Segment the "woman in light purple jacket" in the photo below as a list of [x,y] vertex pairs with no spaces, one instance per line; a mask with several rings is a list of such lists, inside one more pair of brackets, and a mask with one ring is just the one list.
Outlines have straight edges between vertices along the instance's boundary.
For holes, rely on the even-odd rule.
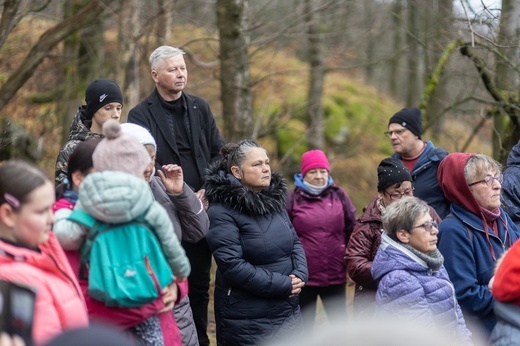
[[437,224],[430,215],[428,205],[423,201],[415,197],[405,197],[389,205],[383,217],[383,225],[384,231],[381,244],[372,265],[371,271],[374,279],[379,281],[376,297],[376,316],[394,319],[404,319],[429,326],[454,335],[459,338],[462,344],[472,344],[471,333],[466,326],[462,312],[455,296],[454,288],[443,265],[444,258],[437,248],[437,237],[438,233]]

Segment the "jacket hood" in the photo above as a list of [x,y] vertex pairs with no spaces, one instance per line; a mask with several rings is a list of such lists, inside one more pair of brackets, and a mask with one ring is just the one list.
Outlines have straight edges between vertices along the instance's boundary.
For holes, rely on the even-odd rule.
[[440,164],[437,175],[439,183],[446,197],[450,202],[463,208],[480,217],[481,215],[481,207],[473,196],[473,195],[466,181],[464,173],[464,169],[467,162],[474,154],[466,153],[451,153]]
[[74,118],[69,129],[69,140],[78,140],[83,141],[89,138],[90,132],[91,121],[86,121],[86,106],[80,106],[74,117]]
[[430,270],[425,262],[410,251],[392,239],[385,233],[383,233],[381,239],[381,244],[376,256],[374,259],[371,271],[372,275],[375,280],[379,280],[388,273],[397,270],[402,270],[410,272],[426,272]]
[[251,216],[260,216],[285,211],[285,206],[287,194],[287,185],[281,174],[275,172],[271,172],[271,180],[270,185],[260,192],[253,191],[243,186],[233,175],[228,172],[226,167],[220,162],[216,162],[208,168],[205,184],[205,195],[210,205],[213,204],[221,204],[226,207]]
[[79,190],[78,208],[84,210],[95,218],[104,222],[120,223],[130,221],[145,213],[150,206],[155,201],[148,183],[144,179],[140,179],[128,173],[112,171],[90,173],[81,184]]
[[514,145],[509,154],[506,162],[508,167],[512,165],[520,165],[520,141],[515,145]]

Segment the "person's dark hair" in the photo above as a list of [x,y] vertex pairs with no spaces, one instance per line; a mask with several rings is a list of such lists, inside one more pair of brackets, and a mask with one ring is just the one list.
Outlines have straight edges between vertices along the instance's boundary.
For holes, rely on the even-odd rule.
[[423,201],[416,197],[404,197],[388,205],[382,218],[383,224],[383,228],[391,239],[398,241],[396,233],[400,230],[404,230],[410,233],[413,228],[416,219],[429,212],[429,206]]
[[97,145],[101,140],[101,138],[92,138],[85,141],[80,142],[76,147],[73,152],[70,156],[67,165],[67,177],[68,183],[62,183],[56,187],[56,200],[62,197],[64,192],[68,188],[72,189],[73,184],[72,175],[75,172],[80,171],[84,176],[93,168],[92,155]]
[[9,160],[0,164],[0,205],[6,203],[17,209],[27,202],[28,195],[35,189],[43,185],[51,179],[40,169],[24,161],[18,160]]
[[223,146],[220,151],[227,168],[229,172],[232,166],[238,166],[242,170],[244,161],[246,157],[249,150],[253,148],[260,148],[266,151],[266,149],[255,141],[250,139],[246,139],[236,143],[228,143]]
[[68,171],[67,174],[67,178],[72,185],[72,174],[77,171],[79,171],[86,176],[89,170],[93,168],[92,155],[97,145],[101,140],[100,138],[93,138],[82,142],[78,144],[72,154],[70,155],[67,166]]

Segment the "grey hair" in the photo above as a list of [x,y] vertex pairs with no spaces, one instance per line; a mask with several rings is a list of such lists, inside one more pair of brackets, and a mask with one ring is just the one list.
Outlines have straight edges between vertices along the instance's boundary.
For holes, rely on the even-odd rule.
[[475,154],[468,159],[464,168],[464,173],[467,184],[472,183],[472,182],[483,178],[485,173],[490,170],[496,172],[496,174],[502,173],[501,172],[502,167],[501,164],[492,158],[486,155],[480,154]]
[[250,139],[245,139],[238,143],[228,143],[222,147],[220,151],[229,172],[232,166],[238,166],[242,172],[243,167],[243,163],[245,160],[249,151],[254,148],[261,148],[267,153],[266,149],[255,141]]
[[411,197],[404,197],[394,202],[387,207],[382,218],[384,229],[391,238],[398,241],[396,233],[400,230],[405,230],[409,232],[413,229],[416,219],[426,214],[429,214],[429,206],[422,200],[416,197],[409,196]]
[[161,62],[167,59],[171,58],[180,54],[184,54],[186,53],[182,50],[178,48],[170,46],[163,45],[155,49],[151,54],[149,58],[149,62],[151,70],[155,70],[159,64]]

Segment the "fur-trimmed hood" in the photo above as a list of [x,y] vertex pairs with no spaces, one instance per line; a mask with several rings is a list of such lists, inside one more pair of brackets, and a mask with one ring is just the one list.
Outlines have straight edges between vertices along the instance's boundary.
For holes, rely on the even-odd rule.
[[253,191],[243,186],[227,169],[221,162],[216,162],[207,169],[206,181],[204,186],[205,190],[205,195],[210,205],[213,204],[221,204],[227,207],[250,216],[258,216],[281,212],[285,211],[285,205],[287,194],[287,187],[286,182],[280,173],[271,172],[271,181],[269,186],[260,192]]

